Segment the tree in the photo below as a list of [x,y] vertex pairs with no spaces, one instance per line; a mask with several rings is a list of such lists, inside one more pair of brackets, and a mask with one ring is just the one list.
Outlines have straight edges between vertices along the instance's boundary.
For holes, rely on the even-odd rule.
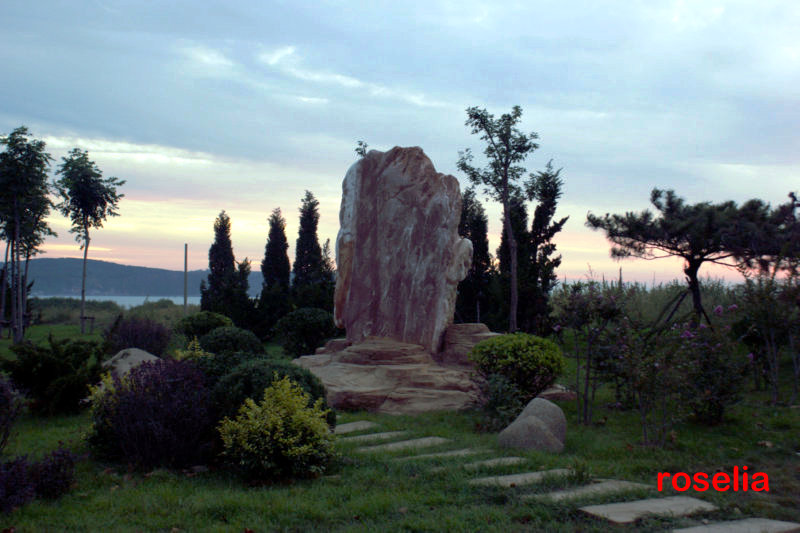
[[25,324],[25,299],[27,284],[21,269],[21,259],[24,254],[28,258],[35,253],[45,234],[52,234],[44,219],[52,205],[48,197],[50,186],[47,180],[47,172],[52,158],[45,150],[45,144],[42,140],[29,139],[30,135],[26,127],[22,126],[12,131],[10,135],[0,138],[0,143],[6,147],[0,154],[0,228],[3,236],[11,248],[11,324],[15,344],[22,342]]
[[363,158],[366,156],[367,152],[368,144],[362,140],[358,140],[360,141],[357,141],[357,146],[354,151],[360,157],[358,158]]
[[556,269],[561,263],[561,255],[553,256],[557,247],[551,240],[562,230],[569,217],[565,217],[557,221],[553,222],[558,200],[562,196],[561,188],[564,182],[560,177],[561,169],[553,170],[552,162],[548,162],[546,169],[530,176],[530,180],[526,184],[526,191],[528,198],[537,202],[529,236],[529,278],[533,285],[533,296],[530,306],[532,312],[533,328],[539,333],[543,333],[550,328],[545,323],[550,314],[549,295],[557,283]]
[[740,214],[732,230],[733,250],[740,267],[746,274],[754,268],[764,274],[775,273],[782,269],[795,278],[800,274],[800,201],[795,193],[791,192],[787,203],[779,205],[774,209],[760,200],[755,199],[747,201],[740,209]]
[[263,279],[262,288],[258,305],[259,322],[253,329],[256,334],[263,339],[268,338],[275,323],[283,316],[291,310],[289,285],[290,287],[290,263],[287,251],[289,247],[285,231],[286,221],[282,216],[280,208],[275,208],[268,219],[269,227],[268,239],[265,248],[265,255],[261,265]]
[[668,257],[682,257],[685,262],[684,268],[689,292],[692,296],[695,316],[698,323],[704,315],[709,324],[710,320],[702,305],[698,272],[703,263],[713,263],[731,267],[736,265],[724,261],[734,256],[732,249],[735,242],[735,225],[742,215],[734,202],[730,201],[717,204],[705,202],[688,205],[671,190],[652,189],[651,202],[660,215],[656,218],[648,209],[638,213],[628,212],[624,215],[610,214],[600,217],[588,213],[586,225],[591,228],[605,230],[607,239],[614,244],[611,250],[611,257],[618,259],[633,257],[650,260]]
[[102,173],[88,157],[88,152],[75,148],[66,157],[62,158],[62,163],[56,172],[62,176],[56,183],[56,187],[63,201],[57,206],[64,216],[70,218],[72,225],[70,232],[74,233],[84,252],[81,297],[81,333],[85,333],[85,296],[86,274],[90,241],[90,228],[101,228],[108,216],[118,216],[117,208],[119,201],[124,195],[117,194],[117,187],[121,187],[126,182],[115,177],[103,178]]
[[214,222],[215,239],[209,250],[209,273],[207,285],[201,287],[201,310],[210,311],[223,314],[233,319],[231,311],[233,307],[234,297],[239,280],[237,273],[237,266],[233,252],[231,238],[231,223],[229,217],[223,209]]
[[306,190],[300,209],[300,220],[298,238],[296,242],[295,261],[293,266],[294,276],[293,284],[295,288],[312,285],[321,281],[323,268],[322,261],[322,253],[317,234],[317,229],[320,215],[318,209],[319,203],[310,191]]
[[510,274],[511,280],[510,293],[509,329],[512,333],[517,330],[518,289],[517,242],[511,225],[510,210],[512,198],[521,191],[516,184],[526,169],[519,164],[539,146],[534,141],[539,137],[535,132],[525,135],[516,128],[523,112],[519,106],[513,106],[511,114],[504,114],[497,120],[487,110],[474,107],[467,108],[467,118],[465,125],[471,127],[471,134],[480,134],[480,138],[487,143],[484,154],[488,160],[488,166],[482,169],[472,166],[473,156],[469,148],[459,153],[458,168],[465,173],[473,184],[485,186],[485,192],[503,205],[503,225],[510,252]]
[[481,303],[486,301],[486,291],[492,266],[488,240],[488,218],[482,205],[477,198],[473,188],[467,188],[462,197],[462,211],[458,229],[459,235],[470,240],[473,246],[472,262],[466,278],[459,283],[456,304],[456,313],[460,320],[481,322]]
[[287,252],[288,248],[288,243],[285,232],[286,220],[282,217],[280,208],[275,208],[269,218],[269,232],[265,250],[265,255],[261,265],[261,269],[263,277],[263,289],[281,286],[288,289],[290,281],[290,264]]

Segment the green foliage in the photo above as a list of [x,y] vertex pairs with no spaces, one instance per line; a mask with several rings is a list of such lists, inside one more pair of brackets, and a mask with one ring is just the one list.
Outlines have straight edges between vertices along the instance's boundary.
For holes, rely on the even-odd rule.
[[89,160],[87,152],[74,147],[67,157],[62,158],[62,163],[56,173],[62,176],[56,183],[56,187],[62,199],[61,203],[57,206],[64,216],[70,218],[72,225],[71,232],[76,234],[76,238],[85,248],[89,243],[89,228],[101,228],[103,223],[108,216],[118,216],[118,201],[125,196],[115,190],[125,184],[125,180],[120,180],[116,177],[102,178],[102,173],[93,161]]
[[[322,259],[322,250],[319,243],[317,232],[319,217],[319,202],[310,191],[306,190],[300,209],[299,231],[295,251],[296,255],[293,267],[294,277],[292,284],[295,289],[308,285],[313,285],[325,281],[326,274]],[[301,301],[297,304],[302,307],[307,306],[307,303]]]
[[64,413],[74,413],[80,410],[80,401],[87,396],[89,384],[93,383],[99,378],[99,364],[102,354],[99,343],[82,340],[56,340],[50,336],[49,346],[39,346],[29,343],[13,346],[12,350],[16,355],[16,360],[4,361],[0,362],[4,371],[8,372],[15,384],[24,390],[32,400],[32,409],[39,413],[49,415]]
[[277,478],[314,477],[322,474],[335,454],[333,447],[334,438],[326,421],[326,413],[319,399],[309,408],[309,395],[285,376],[264,391],[263,398],[258,404],[248,397],[235,419],[225,418],[218,427],[224,446],[223,454],[226,461],[250,480],[267,481]]
[[209,389],[213,389],[222,377],[241,364],[248,361],[266,359],[266,355],[262,353],[242,352],[233,352],[228,351],[214,354],[210,357],[199,357],[191,359],[192,363],[203,373],[206,379],[206,384]]
[[[471,134],[480,134],[482,140],[486,142],[484,154],[489,163],[483,170],[472,166],[473,156],[469,148],[459,153],[458,168],[466,174],[471,183],[485,186],[484,190],[503,205],[504,233],[511,250],[516,250],[518,241],[513,230],[511,218],[511,201],[522,193],[516,183],[525,172],[525,168],[519,164],[539,146],[534,141],[539,138],[537,133],[524,134],[516,126],[521,121],[522,109],[518,106],[514,106],[511,113],[504,114],[497,119],[485,109],[471,107],[466,110],[467,118],[465,125],[471,127]],[[518,304],[517,255],[511,253],[510,275],[509,331],[513,332],[517,330],[517,308]]]
[[308,308],[302,308],[288,314],[279,320],[275,327],[276,336],[287,353],[298,357],[305,354],[310,354],[327,339],[331,338],[336,332],[332,314],[322,309]]
[[129,348],[138,348],[159,357],[163,356],[169,344],[172,334],[171,330],[160,323],[150,319],[133,316],[124,318],[121,314],[104,333],[104,351],[108,354],[115,354],[121,350]]
[[187,316],[180,320],[175,326],[175,331],[185,336],[189,339],[202,337],[213,330],[219,327],[231,327],[234,325],[231,319],[221,314],[208,311],[201,311]]
[[251,331],[235,327],[226,326],[216,328],[207,334],[200,338],[200,344],[203,350],[209,352],[217,354],[225,352],[240,352],[263,353],[263,346],[260,340]]
[[1,456],[8,442],[14,424],[24,408],[24,399],[5,376],[0,373],[0,456]]
[[560,350],[556,344],[548,340],[525,333],[515,333],[491,338],[480,342],[474,346],[469,355],[470,360],[476,364],[476,369],[483,378],[487,379],[493,374],[502,375],[519,390],[523,403],[527,403],[552,384],[564,369],[564,360]]
[[472,262],[466,278],[459,283],[458,287],[456,305],[456,317],[461,322],[481,322],[481,313],[487,313],[487,296],[486,292],[492,267],[488,239],[488,218],[481,203],[477,198],[473,187],[464,190],[462,197],[462,210],[458,230],[460,236],[468,239],[472,242],[473,248]]
[[508,378],[501,374],[488,374],[486,379],[481,385],[483,418],[481,424],[481,429],[490,432],[497,432],[505,428],[518,416],[525,406],[524,397],[517,386]]
[[288,378],[298,385],[309,395],[310,400],[309,407],[317,400],[322,400],[322,407],[327,410],[327,422],[331,427],[335,426],[336,416],[334,410],[328,410],[325,387],[319,379],[307,369],[284,360],[268,359],[259,358],[246,361],[238,365],[220,379],[214,388],[212,394],[215,404],[220,411],[221,416],[234,417],[246,398],[257,400],[261,398],[264,390],[281,378]]
[[224,210],[218,216],[214,223],[215,238],[209,250],[209,267],[210,271],[207,284],[201,284],[201,309],[230,316],[234,323],[241,326],[247,323],[253,311],[253,306],[248,296],[250,264],[247,259],[237,263],[234,257],[231,239],[231,222]]
[[290,279],[290,264],[287,252],[288,248],[288,242],[285,232],[286,220],[282,217],[280,208],[275,208],[268,219],[269,231],[264,258],[261,264],[261,269],[263,277],[263,289],[280,286],[288,290]]
[[[37,253],[46,236],[55,234],[48,226],[46,219],[52,204],[49,198],[50,187],[47,177],[47,171],[52,158],[45,150],[45,143],[40,140],[32,140],[26,127],[21,126],[7,136],[0,137],[0,144],[5,148],[0,154],[0,236],[9,244],[11,260],[10,276],[5,267],[4,272],[10,282],[10,303],[11,327],[15,344],[22,343],[25,326],[26,297],[29,288],[21,263]],[[5,308],[5,294],[1,294],[0,309]],[[5,288],[5,278],[1,286]]]

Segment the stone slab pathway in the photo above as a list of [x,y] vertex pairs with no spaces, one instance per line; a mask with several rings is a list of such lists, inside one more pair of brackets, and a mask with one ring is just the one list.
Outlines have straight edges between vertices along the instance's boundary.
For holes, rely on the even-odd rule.
[[568,475],[569,469],[553,469],[550,470],[498,476],[492,476],[473,479],[468,482],[472,485],[512,487],[536,483],[547,477],[562,476]]
[[450,450],[448,451],[399,457],[393,459],[397,461],[403,461],[421,459],[450,458],[448,457],[463,457],[487,452],[487,450],[474,449],[470,448],[466,448],[464,449]]
[[703,511],[715,511],[717,507],[705,501],[690,497],[679,496],[665,498],[649,499],[618,503],[581,507],[580,510],[594,516],[601,517],[618,524],[630,523],[648,514],[663,515],[684,516]]
[[357,448],[356,451],[362,453],[367,453],[389,451],[396,451],[428,447],[429,447],[449,442],[451,440],[440,437],[433,436],[401,441],[378,445]]
[[385,440],[406,435],[407,431],[395,431],[391,432],[372,433],[363,435],[344,437],[338,439],[339,442],[348,443],[358,443]]
[[556,501],[560,501],[569,500],[600,495],[615,494],[631,490],[648,489],[653,489],[648,485],[622,480],[604,479],[588,485],[561,490],[543,494],[535,494],[523,495],[521,499],[536,499]]
[[360,421],[356,421],[339,425],[336,426],[334,432],[336,435],[344,434],[370,429],[379,426],[375,423],[370,421],[362,420]]
[[740,520],[723,522],[700,526],[673,530],[673,533],[793,533],[800,532],[800,523],[787,522],[761,518],[750,518]]
[[478,461],[461,465],[457,465],[453,467],[447,467],[443,466],[430,469],[432,473],[440,472],[456,468],[460,468],[466,470],[477,470],[486,467],[490,467],[514,465],[526,462],[526,459],[518,457],[499,457],[501,458],[496,458]]

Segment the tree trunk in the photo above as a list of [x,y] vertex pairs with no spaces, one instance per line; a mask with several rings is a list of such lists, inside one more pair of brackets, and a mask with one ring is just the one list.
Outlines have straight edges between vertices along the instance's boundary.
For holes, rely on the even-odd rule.
[[686,275],[689,289],[692,295],[694,311],[697,324],[701,322],[704,314],[704,310],[702,306],[699,280],[698,277],[698,272],[702,263],[700,262],[688,260],[684,272]]
[[511,276],[510,299],[509,322],[509,333],[513,333],[517,331],[518,286],[517,259],[517,253],[518,247],[514,236],[510,218],[510,210],[507,187],[503,194],[504,222],[504,227],[509,247]]
[[21,328],[24,334],[26,327],[27,304],[28,304],[27,298],[28,296],[28,276],[29,268],[30,252],[26,252],[24,273],[22,276],[22,313],[21,311],[22,319],[22,324]]
[[14,246],[12,252],[13,260],[12,269],[14,273],[14,283],[12,291],[13,307],[12,306],[13,322],[12,326],[13,330],[13,343],[17,344],[21,343],[23,339],[22,318],[22,303],[20,281],[21,283],[20,268],[20,217],[15,204],[15,229]]
[[7,287],[8,281],[8,263],[10,244],[10,239],[7,243],[4,259],[4,263],[2,271],[2,275],[0,275],[0,338],[2,338],[3,326],[1,322],[5,320]]
[[85,289],[87,269],[88,252],[90,241],[88,230],[88,225],[84,224],[85,237],[84,246],[84,255],[82,275],[81,302],[80,312],[81,334],[85,334]]

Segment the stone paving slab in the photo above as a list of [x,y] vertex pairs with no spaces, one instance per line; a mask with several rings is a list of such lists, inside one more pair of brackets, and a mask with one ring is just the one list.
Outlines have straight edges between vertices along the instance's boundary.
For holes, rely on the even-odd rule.
[[761,518],[750,518],[740,520],[723,522],[700,526],[673,530],[673,533],[795,533],[800,532],[800,523],[787,522]]
[[614,523],[621,524],[630,523],[648,514],[661,515],[685,516],[702,511],[715,511],[717,507],[705,501],[690,497],[682,496],[640,500],[627,502],[581,507],[580,510],[594,516],[604,518]]
[[393,458],[397,461],[403,461],[421,459],[431,459],[440,458],[459,457],[468,456],[483,453],[487,451],[486,450],[467,448],[465,449],[461,449],[432,453],[401,457]]
[[349,443],[355,443],[385,440],[406,435],[407,431],[395,431],[391,432],[372,433],[363,435],[338,438],[338,442]]
[[466,470],[477,470],[484,467],[489,467],[514,465],[526,462],[526,459],[518,457],[500,457],[498,458],[488,459],[451,467],[447,467],[443,466],[430,469],[430,472],[434,473],[459,468]]
[[605,479],[588,485],[561,490],[543,494],[531,494],[522,496],[523,499],[536,499],[556,501],[561,501],[593,496],[599,495],[612,494],[633,490],[644,489],[652,489],[653,487],[644,484],[621,480]]
[[493,486],[511,487],[536,483],[547,477],[560,476],[565,476],[569,474],[569,469],[551,469],[553,470],[540,471],[498,476],[492,476],[473,479],[468,482],[472,485]]
[[345,434],[364,430],[371,429],[379,425],[375,423],[370,421],[362,420],[360,421],[356,421],[339,425],[335,427],[334,433],[338,435],[341,434]]
[[362,453],[367,453],[383,451],[397,451],[411,449],[428,447],[450,442],[450,439],[435,437],[426,437],[415,439],[401,441],[384,444],[357,448],[356,451]]

